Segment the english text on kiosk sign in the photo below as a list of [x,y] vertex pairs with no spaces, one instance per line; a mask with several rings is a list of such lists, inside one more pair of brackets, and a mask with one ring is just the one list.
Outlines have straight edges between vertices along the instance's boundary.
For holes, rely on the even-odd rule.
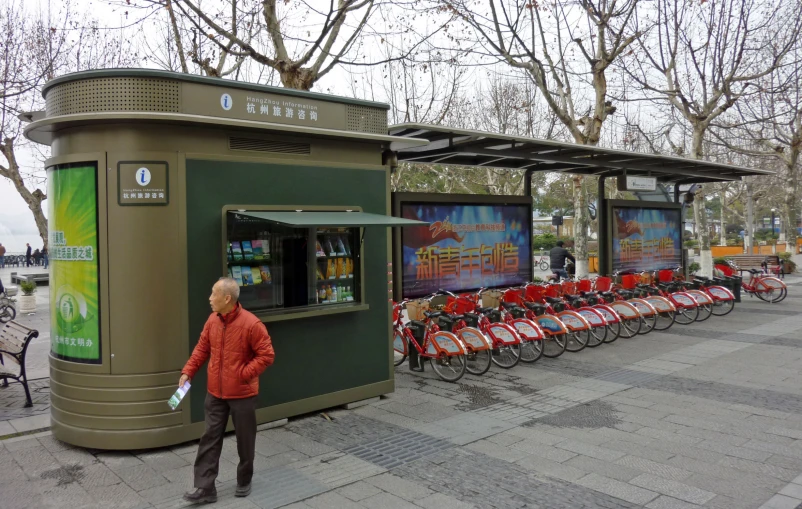
[[165,205],[169,203],[168,187],[167,164],[163,162],[135,162],[119,162],[118,169],[118,184],[119,188],[118,201],[119,205]]

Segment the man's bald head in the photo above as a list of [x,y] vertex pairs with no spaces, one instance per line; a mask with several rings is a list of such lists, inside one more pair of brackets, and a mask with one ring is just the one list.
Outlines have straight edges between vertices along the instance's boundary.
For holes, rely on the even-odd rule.
[[229,277],[223,277],[218,280],[213,287],[212,292],[209,298],[210,306],[214,312],[224,314],[229,312],[235,308],[239,297],[240,290],[237,281]]

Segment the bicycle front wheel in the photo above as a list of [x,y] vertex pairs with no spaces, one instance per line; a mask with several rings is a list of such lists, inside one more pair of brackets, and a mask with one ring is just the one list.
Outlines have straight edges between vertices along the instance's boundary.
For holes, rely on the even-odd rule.
[[639,333],[641,328],[642,321],[639,316],[638,318],[628,319],[621,321],[620,337],[631,338],[635,336]]
[[439,377],[445,381],[453,383],[460,379],[465,373],[467,369],[467,364],[464,355],[447,356],[443,355],[436,358],[430,358],[430,363],[432,368]]
[[519,344],[512,344],[510,345],[503,345],[498,348],[498,353],[491,356],[493,363],[502,368],[509,369],[517,365],[521,357],[521,349]]
[[548,358],[556,358],[563,354],[566,350],[567,343],[565,334],[559,334],[555,335],[548,335],[544,338],[543,355]]
[[472,351],[466,354],[466,369],[468,373],[475,375],[481,375],[487,372],[491,365],[491,350],[482,350],[480,351]]
[[698,309],[698,315],[696,321],[700,321],[699,322],[707,320],[713,313],[713,308],[714,304],[699,304]]
[[687,325],[696,321],[699,312],[698,307],[684,308],[680,307],[677,311],[675,318],[676,322],[683,325]]
[[659,312],[656,317],[654,328],[655,330],[662,331],[669,329],[673,324],[675,320],[675,311],[669,310],[667,311]]
[[656,322],[656,315],[650,315],[648,316],[641,316],[641,322],[642,320],[640,331],[639,329],[639,334],[643,335],[647,334],[653,330],[655,326]]
[[734,300],[728,300],[724,301],[714,301],[714,302],[711,308],[711,313],[717,316],[723,316],[731,312],[734,308]]
[[541,261],[539,265],[540,270],[543,271],[548,271],[549,269],[549,262],[545,261]]
[[590,334],[588,329],[583,330],[575,331],[567,333],[567,341],[566,350],[570,352],[575,353],[580,351],[584,349],[588,344]]
[[521,345],[521,349],[520,361],[527,363],[532,363],[538,360],[543,354],[543,340],[524,340]]
[[608,334],[607,326],[605,325],[600,326],[592,327],[589,331],[588,347],[596,347],[604,343],[606,338]]
[[607,326],[608,331],[606,337],[604,341],[607,343],[611,343],[617,340],[621,333],[621,322],[616,322],[614,323],[609,323]]
[[393,344],[394,361],[394,366],[398,366],[406,360],[407,356],[407,346],[406,341],[404,337],[397,329],[394,333]]

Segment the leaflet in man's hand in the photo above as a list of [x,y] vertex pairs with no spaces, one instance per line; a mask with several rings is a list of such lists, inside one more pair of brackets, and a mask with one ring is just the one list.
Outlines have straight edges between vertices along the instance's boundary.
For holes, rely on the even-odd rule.
[[178,388],[178,389],[174,394],[168,401],[168,404],[172,410],[175,410],[191,387],[191,385],[189,382],[185,382],[183,386]]

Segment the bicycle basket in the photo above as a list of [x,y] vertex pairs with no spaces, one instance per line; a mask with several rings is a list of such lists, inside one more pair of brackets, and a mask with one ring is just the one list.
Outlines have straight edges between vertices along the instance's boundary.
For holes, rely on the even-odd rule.
[[627,289],[635,289],[637,281],[637,276],[629,274],[621,275],[621,284],[622,288]]
[[525,293],[525,297],[527,301],[534,302],[543,302],[545,293],[545,288],[541,285],[530,285],[526,287]]
[[521,290],[515,289],[509,289],[504,292],[502,299],[503,302],[512,303],[519,305],[522,305],[523,297],[522,299]]
[[562,291],[563,295],[573,295],[577,294],[577,283],[573,281],[564,281],[560,284],[562,284]]
[[674,276],[674,271],[670,269],[663,269],[658,272],[658,278],[660,282],[664,283],[668,283],[672,281]]
[[580,292],[588,292],[592,291],[592,284],[591,280],[587,279],[582,279],[578,281],[577,286],[577,290]]
[[602,292],[607,292],[611,290],[612,284],[612,278],[608,277],[601,276],[596,278],[594,285],[595,291]]
[[423,300],[417,300],[408,302],[406,306],[409,320],[425,320],[424,312],[428,311],[430,307],[430,302]]
[[5,287],[5,292],[8,297],[13,297],[17,295],[18,289],[16,286],[7,286],[9,287]]
[[482,294],[482,306],[487,307],[498,308],[500,305],[500,300],[503,292],[496,290],[490,290],[492,291],[487,291]]
[[456,314],[460,315],[474,311],[476,307],[475,303],[467,296],[460,296],[456,297],[448,296],[447,300],[447,304],[445,308],[446,311],[452,314]]
[[556,298],[560,297],[562,294],[562,286],[559,284],[549,284],[546,289],[545,295],[549,297]]

